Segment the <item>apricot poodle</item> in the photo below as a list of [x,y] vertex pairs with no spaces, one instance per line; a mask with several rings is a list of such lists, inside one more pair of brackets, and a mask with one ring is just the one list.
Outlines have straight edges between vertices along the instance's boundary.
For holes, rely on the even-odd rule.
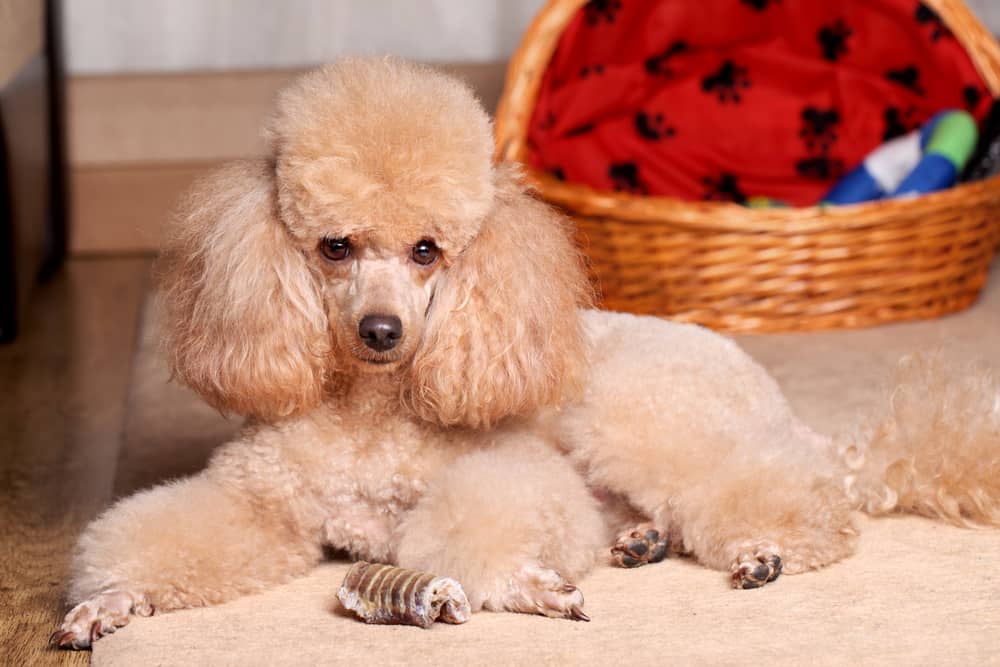
[[129,616],[218,603],[301,576],[321,560],[324,544],[364,558],[452,576],[463,584],[474,608],[587,619],[577,581],[603,556],[622,566],[642,565],[676,551],[727,573],[736,588],[755,588],[778,577],[822,567],[850,554],[856,541],[851,511],[919,513],[961,523],[1000,524],[1000,392],[988,377],[910,361],[881,415],[843,442],[815,433],[793,414],[775,381],[731,341],[696,326],[591,309],[591,293],[566,220],[527,193],[514,167],[492,164],[491,121],[465,85],[429,69],[391,59],[342,61],[306,75],[281,94],[269,125],[270,157],[232,163],[201,182],[190,195],[160,262],[172,372],[220,410],[248,417],[241,436],[218,449],[204,472],[123,498],[85,529],[74,557],[68,595],[72,607],[52,643],[79,649],[128,622]]

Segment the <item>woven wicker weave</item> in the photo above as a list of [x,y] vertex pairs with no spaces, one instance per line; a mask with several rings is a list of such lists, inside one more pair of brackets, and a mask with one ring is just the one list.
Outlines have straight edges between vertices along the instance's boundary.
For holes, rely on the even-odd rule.
[[[785,209],[748,209],[729,203],[692,202],[598,191],[527,169],[529,178],[544,199],[566,210],[577,223],[579,241],[589,257],[593,276],[607,308],[663,316],[731,331],[796,331],[867,326],[892,321],[935,317],[966,308],[976,300],[1000,240],[1000,176],[915,199],[882,201],[845,207]],[[525,163],[528,157],[527,130],[544,72],[563,30],[586,0],[551,0],[531,25],[510,65],[496,121],[498,159]],[[960,0],[926,0],[963,44],[993,95],[1000,93],[1000,45]]]

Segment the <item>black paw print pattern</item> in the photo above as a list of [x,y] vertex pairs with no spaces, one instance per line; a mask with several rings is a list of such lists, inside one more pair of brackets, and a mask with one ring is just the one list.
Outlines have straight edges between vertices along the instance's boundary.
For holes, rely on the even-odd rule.
[[834,23],[821,27],[817,34],[817,39],[820,45],[823,56],[826,60],[836,62],[848,52],[848,39],[853,35],[853,31],[846,23],[843,19],[837,19]]
[[587,123],[571,129],[566,132],[566,137],[579,136],[591,132],[594,128],[594,123]]
[[796,169],[799,174],[806,178],[824,180],[828,180],[840,177],[844,172],[844,164],[842,160],[830,157],[827,155],[820,155],[801,159],[796,164]]
[[663,76],[668,77],[673,75],[673,72],[669,65],[669,61],[676,56],[688,50],[687,42],[680,40],[673,43],[665,50],[646,59],[645,64],[645,69],[648,74],[655,76]]
[[667,125],[664,115],[660,113],[653,114],[641,111],[634,116],[634,126],[639,136],[645,140],[654,141],[658,141],[663,138],[669,138],[676,135],[676,128]]
[[637,163],[630,161],[625,161],[610,164],[608,171],[608,175],[612,182],[613,186],[616,191],[624,191],[635,194],[647,194],[648,190],[640,177],[640,169]]
[[605,69],[603,64],[594,64],[596,65],[583,66],[580,71],[580,78],[586,78],[593,74],[594,75],[600,75],[604,73]]
[[882,141],[886,142],[909,133],[917,128],[916,115],[916,109],[912,106],[904,110],[894,106],[886,108],[883,112],[883,118],[885,125]]
[[920,73],[916,66],[910,65],[899,69],[887,71],[885,75],[888,79],[911,90],[919,95],[924,96],[926,92],[920,82]]
[[545,132],[552,130],[555,126],[557,121],[555,114],[549,110],[543,118],[538,121],[538,130]]
[[801,126],[799,135],[803,142],[808,155],[795,162],[795,169],[799,176],[809,179],[827,180],[840,175],[843,171],[843,161],[830,156],[830,150],[838,139],[838,127],[841,121],[841,115],[837,109],[806,106],[800,113]]
[[835,109],[822,109],[810,106],[805,108],[801,113],[802,127],[799,134],[804,141],[808,150],[812,152],[818,150],[823,153],[827,152],[838,137],[837,132],[837,127],[840,123],[841,119],[839,112]]
[[715,177],[706,177],[702,179],[702,183],[706,188],[702,198],[707,201],[726,201],[741,204],[745,204],[748,198],[746,194],[742,191],[739,185],[737,176],[731,173],[724,172]]
[[972,84],[963,87],[963,97],[967,110],[972,111],[978,107],[983,97],[983,91],[979,86]]
[[749,89],[752,85],[748,75],[747,68],[737,65],[731,60],[725,60],[719,70],[705,77],[702,81],[702,90],[707,93],[716,95],[721,103],[725,103],[729,101],[739,104],[742,100],[740,89]]
[[781,0],[741,0],[741,3],[757,11],[765,11],[771,6],[779,4]]
[[591,0],[584,6],[585,20],[589,25],[594,26],[602,22],[614,23],[618,13],[622,8],[622,4],[621,0]]
[[932,9],[922,2],[919,2],[915,11],[914,17],[919,24],[930,27],[930,34],[932,41],[937,41],[946,35],[950,35],[950,31],[936,12]]

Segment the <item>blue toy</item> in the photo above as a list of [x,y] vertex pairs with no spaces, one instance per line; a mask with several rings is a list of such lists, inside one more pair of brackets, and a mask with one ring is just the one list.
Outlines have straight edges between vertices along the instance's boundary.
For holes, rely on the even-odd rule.
[[935,115],[919,130],[887,142],[870,153],[863,163],[843,177],[824,197],[821,204],[841,205],[925,193],[947,188],[955,184],[975,148],[978,137],[978,128],[972,116],[963,111],[944,111]]
[[922,159],[890,196],[897,197],[932,192],[953,186],[964,169],[977,145],[978,137],[978,127],[975,120],[966,112],[949,112],[941,116],[931,132],[930,136],[924,147]]

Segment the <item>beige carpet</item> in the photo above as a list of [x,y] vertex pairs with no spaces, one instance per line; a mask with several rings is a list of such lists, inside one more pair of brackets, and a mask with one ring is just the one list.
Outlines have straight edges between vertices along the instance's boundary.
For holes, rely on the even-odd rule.
[[[185,611],[139,620],[95,645],[94,665],[158,665],[433,664],[469,665],[750,664],[919,664],[1000,665],[1000,531],[970,531],[915,518],[859,519],[863,535],[856,556],[820,572],[781,579],[759,591],[731,591],[724,575],[679,559],[635,570],[599,569],[581,583],[592,623],[580,623],[509,614],[477,614],[466,626],[436,626],[431,629],[364,626],[340,610],[334,594],[347,565],[330,562],[299,582],[215,608]],[[1000,372],[1000,266],[996,266],[983,300],[965,313],[935,321],[887,326],[863,331],[740,338],[745,348],[773,371],[804,418],[822,431],[833,431],[874,398],[879,384],[901,353],[942,346],[959,357],[984,358]],[[164,384],[167,376],[157,359],[155,307],[150,306],[132,394],[127,436],[117,491],[122,492],[201,466],[211,446],[234,429],[184,390]]]

